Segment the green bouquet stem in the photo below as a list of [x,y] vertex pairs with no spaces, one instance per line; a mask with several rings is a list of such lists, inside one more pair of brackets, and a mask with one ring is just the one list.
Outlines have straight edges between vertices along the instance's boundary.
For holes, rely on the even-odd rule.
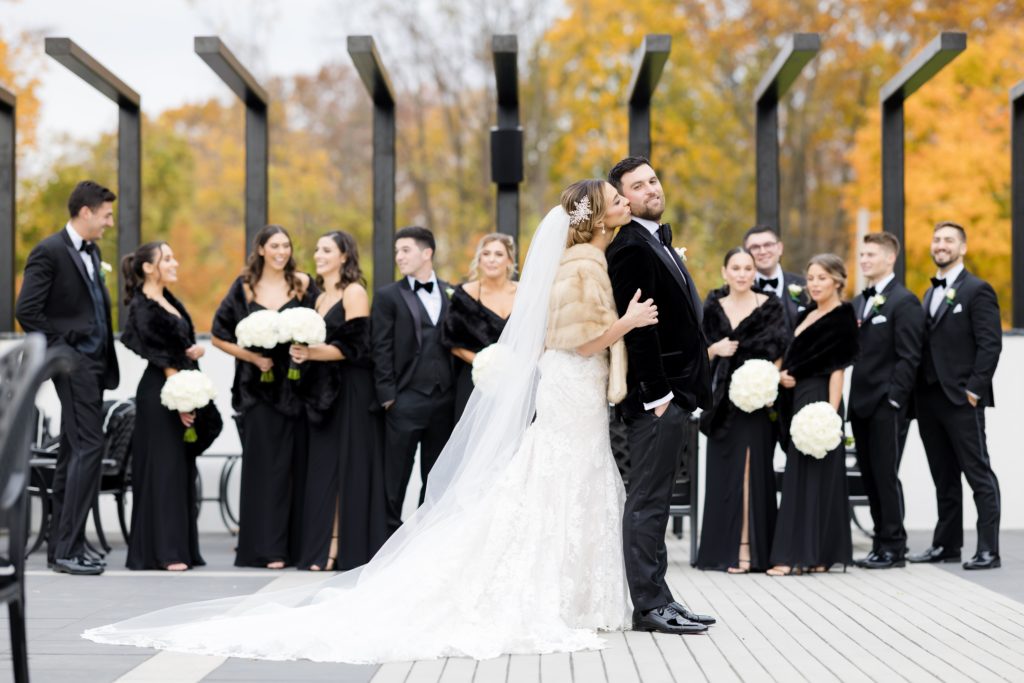
[[260,379],[260,383],[272,383],[274,380],[274,374],[272,369],[262,372]]
[[183,439],[185,443],[194,443],[197,441],[198,437],[197,433],[194,427],[188,427],[184,433]]

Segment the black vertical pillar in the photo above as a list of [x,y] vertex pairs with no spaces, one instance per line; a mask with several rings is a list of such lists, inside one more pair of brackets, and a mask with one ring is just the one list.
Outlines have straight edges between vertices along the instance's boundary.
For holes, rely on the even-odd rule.
[[218,36],[196,36],[194,40],[194,50],[245,104],[246,110],[245,143],[245,219],[246,237],[244,249],[246,253],[256,234],[268,221],[268,163],[269,157],[268,112],[269,98],[266,92]]
[[374,222],[373,243],[373,286],[375,290],[394,281],[393,241],[395,230],[396,117],[394,91],[371,36],[348,36],[348,52],[374,104],[373,135],[373,218]]
[[14,328],[15,261],[16,165],[16,99],[15,94],[0,86],[0,332],[12,332]]
[[1024,81],[1020,81],[1010,91],[1011,107],[1011,200],[1012,204],[1011,219],[1012,322],[1013,327],[1019,329],[1024,328]]
[[519,204],[519,185],[523,180],[523,132],[520,126],[517,60],[518,48],[516,35],[493,35],[492,45],[497,97],[497,126],[491,129],[491,150],[492,180],[497,186],[496,207],[497,231],[512,236],[518,243],[520,215]]
[[629,155],[651,158],[650,108],[652,96],[658,84],[671,50],[671,36],[666,34],[648,34],[644,38],[635,56],[633,74],[629,88]]
[[[46,37],[45,42],[45,52],[117,104],[119,109],[118,152],[117,254],[114,262],[119,262],[120,257],[134,252],[140,242],[141,214],[141,99],[139,95],[70,39]],[[124,321],[126,303],[118,292],[112,293],[119,301],[119,324]]]
[[967,36],[961,32],[942,32],[914,57],[891,79],[880,90],[882,129],[882,211],[883,229],[896,237],[903,247],[898,257],[895,270],[898,282],[905,282],[905,253],[904,134],[904,101],[966,48]]
[[820,50],[820,36],[816,33],[797,33],[791,35],[774,60],[755,90],[756,136],[756,219],[758,224],[768,224],[781,233],[780,214],[780,187],[778,121],[778,103],[805,66]]

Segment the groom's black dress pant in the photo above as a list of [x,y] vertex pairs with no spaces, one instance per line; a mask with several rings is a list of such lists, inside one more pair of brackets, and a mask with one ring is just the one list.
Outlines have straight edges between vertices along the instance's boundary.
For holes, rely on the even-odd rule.
[[904,526],[904,497],[898,474],[909,426],[905,409],[895,409],[883,399],[870,416],[851,415],[850,420],[856,445],[856,454],[863,487],[868,500],[874,527],[873,550],[877,552],[891,551],[901,558],[905,552],[907,536]]
[[684,441],[685,426],[688,413],[674,403],[670,405],[659,419],[651,410],[626,419],[631,462],[629,485],[623,519],[623,539],[626,574],[635,611],[642,612],[660,607],[673,601],[673,596],[665,580],[667,568],[667,554],[665,536],[673,486]]

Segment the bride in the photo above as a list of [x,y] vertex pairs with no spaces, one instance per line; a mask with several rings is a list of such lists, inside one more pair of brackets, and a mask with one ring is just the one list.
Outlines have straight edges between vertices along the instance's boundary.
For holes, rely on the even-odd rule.
[[512,315],[481,381],[428,480],[425,502],[365,567],[296,588],[177,606],[85,632],[89,640],[202,654],[269,659],[370,663],[461,656],[483,659],[510,653],[543,653],[603,647],[597,631],[627,628],[632,614],[624,573],[621,534],[624,489],[610,450],[606,405],[625,396],[625,351],[621,339],[629,330],[658,322],[652,301],[639,302],[639,290],[621,319],[616,313],[604,253],[617,228],[630,221],[629,202],[604,180],[583,180],[568,187],[534,234]]

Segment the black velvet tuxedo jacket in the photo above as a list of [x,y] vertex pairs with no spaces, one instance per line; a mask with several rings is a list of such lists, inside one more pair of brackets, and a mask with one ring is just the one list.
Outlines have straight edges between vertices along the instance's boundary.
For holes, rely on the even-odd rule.
[[866,302],[862,293],[853,299],[853,308],[858,320],[860,353],[851,376],[850,414],[860,417],[870,417],[882,402],[892,400],[901,407],[907,407],[911,400],[921,357],[925,326],[925,316],[917,297],[893,278],[880,293],[886,300],[879,306],[874,305],[865,317]]
[[[416,368],[421,348],[422,326],[424,311],[417,295],[410,286],[406,277],[383,287],[375,293],[371,315],[371,333],[375,388],[378,402],[382,404],[395,399],[398,393],[408,385]],[[436,324],[439,332],[443,327],[450,304],[446,291],[451,287],[448,283],[438,278],[437,285],[440,291],[442,306],[440,315]],[[454,371],[454,357],[446,350],[445,354]]]
[[641,290],[641,301],[651,297],[657,306],[659,321],[656,325],[633,329],[624,338],[627,350],[627,396],[620,406],[626,417],[644,412],[643,404],[657,401],[672,392],[674,402],[687,411],[709,407],[711,399],[710,367],[707,354],[707,344],[701,325],[702,305],[690,274],[675,252],[668,253],[657,238],[637,222],[622,227],[606,252],[613,293],[620,315],[624,313],[637,289]]
[[924,356],[918,375],[919,383],[927,383],[927,364],[931,362],[944,393],[954,405],[967,405],[967,390],[979,396],[979,406],[994,406],[992,382],[1002,348],[1002,331],[998,301],[992,286],[969,272],[964,268],[952,286],[956,293],[950,298],[948,287],[933,319],[929,314],[933,288],[928,289],[921,304],[927,321],[924,346]]
[[[46,238],[32,249],[26,263],[23,282],[16,305],[16,317],[26,332],[39,332],[45,334],[50,348],[69,347],[73,349],[95,333],[96,320],[92,297],[89,291],[88,273],[66,230],[62,228],[59,232]],[[106,389],[115,389],[119,383],[119,369],[115,351],[112,330],[111,303],[107,288],[103,285],[102,291],[107,327],[107,341],[105,352],[104,385]],[[95,274],[101,273],[101,258],[98,247],[92,256]]]

